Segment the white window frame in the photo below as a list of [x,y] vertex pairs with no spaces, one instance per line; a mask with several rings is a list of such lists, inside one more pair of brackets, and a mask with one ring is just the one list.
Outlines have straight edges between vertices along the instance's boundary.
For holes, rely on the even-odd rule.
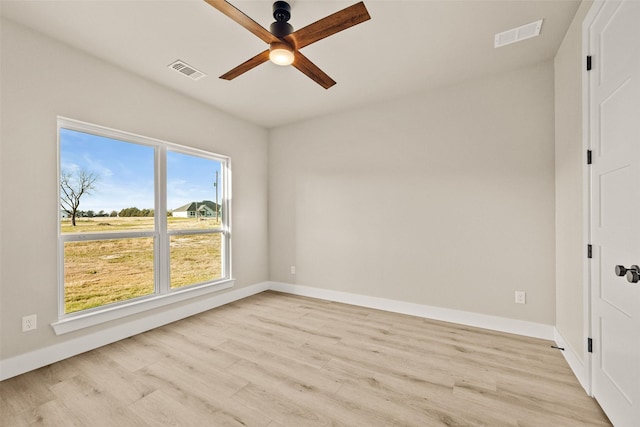
[[[58,246],[58,321],[51,325],[57,335],[63,334],[182,301],[230,288],[235,284],[232,277],[231,246],[231,159],[225,156],[160,140],[58,116],[57,124],[58,194],[56,211],[60,211],[60,132],[63,128],[154,148],[154,229],[125,232],[62,233],[57,220]],[[154,293],[128,300],[71,313],[65,313],[64,282],[64,246],[65,242],[130,238],[142,237],[154,237]],[[220,162],[221,217],[222,221],[221,226],[209,229],[185,230],[168,230],[166,184],[167,168],[166,163],[167,151],[202,157]],[[191,234],[217,234],[221,234],[222,277],[215,280],[172,289],[170,285],[170,251],[169,242],[172,235]]]

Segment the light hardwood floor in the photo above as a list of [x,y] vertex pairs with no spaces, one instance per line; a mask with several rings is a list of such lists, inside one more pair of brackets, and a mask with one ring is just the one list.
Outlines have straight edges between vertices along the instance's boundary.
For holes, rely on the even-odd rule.
[[518,426],[596,426],[611,425],[595,401],[585,394],[558,350],[550,349],[552,342],[341,304],[271,292],[266,292],[133,337],[5,381],[0,384],[2,426],[48,425],[53,426],[259,426],[264,427],[322,425],[357,426],[422,426],[459,425]]

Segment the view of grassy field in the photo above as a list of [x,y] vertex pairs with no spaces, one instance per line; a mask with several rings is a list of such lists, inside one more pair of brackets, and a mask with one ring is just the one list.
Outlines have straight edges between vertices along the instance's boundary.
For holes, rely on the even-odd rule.
[[[154,217],[95,217],[91,218],[77,218],[75,228],[68,217],[61,220],[61,233],[103,232],[118,231],[154,230]],[[213,218],[190,218],[168,217],[167,220],[169,230],[203,229],[219,227],[222,221]]]
[[[154,292],[154,239],[150,237],[65,242],[64,252],[65,260],[65,312],[69,313],[151,294]],[[221,233],[211,234],[183,234],[170,236],[170,279],[172,289],[222,277],[221,250]],[[123,218],[101,217],[99,218],[78,218],[76,227],[72,226],[69,219],[62,219],[61,224],[62,233],[103,232],[141,230],[154,230],[153,218]],[[221,224],[213,219],[175,218],[169,217],[167,227],[171,230],[192,230],[214,228]]]

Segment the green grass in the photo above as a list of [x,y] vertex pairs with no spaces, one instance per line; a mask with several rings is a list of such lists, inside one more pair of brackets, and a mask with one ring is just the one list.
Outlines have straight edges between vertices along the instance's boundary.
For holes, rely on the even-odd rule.
[[[149,237],[110,240],[65,242],[65,312],[69,313],[123,301],[142,296],[154,294],[154,239]],[[221,277],[221,234],[213,234],[172,236],[170,241],[171,265],[171,287],[175,288],[216,279]],[[77,227],[71,226],[70,220],[62,220],[61,228],[63,233],[98,232],[153,229],[153,218],[83,218],[77,220]],[[169,218],[170,229],[194,229],[211,228],[218,225],[213,220],[201,220],[181,218]]]

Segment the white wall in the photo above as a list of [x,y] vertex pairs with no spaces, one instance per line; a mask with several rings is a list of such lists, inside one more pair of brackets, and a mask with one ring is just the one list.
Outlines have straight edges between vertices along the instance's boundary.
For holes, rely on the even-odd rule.
[[[2,195],[0,211],[1,257],[0,269],[1,341],[0,360],[101,331],[101,326],[56,337],[48,324],[57,320],[57,236],[59,212],[57,193],[56,116],[60,115],[231,156],[233,172],[233,269],[237,289],[268,280],[267,191],[267,134],[265,130],[248,124],[81,52],[51,40],[9,21],[2,20],[1,64],[2,110],[0,191]],[[27,333],[21,333],[21,316],[38,314],[38,330]],[[110,327],[143,317],[136,316],[106,325]]]
[[586,345],[587,327],[584,308],[585,290],[584,266],[586,254],[586,242],[582,235],[588,222],[584,213],[585,199],[584,189],[586,153],[583,147],[582,92],[582,79],[585,62],[582,51],[582,25],[585,16],[592,5],[593,1],[584,1],[580,6],[554,59],[555,77],[555,147],[556,169],[556,327],[566,342],[564,343],[582,364],[586,357]]
[[[555,323],[554,146],[553,62],[546,62],[533,67],[468,82],[424,94],[272,130],[269,137],[269,214],[270,276],[272,280],[548,324]],[[527,305],[514,305],[515,290],[527,291]],[[296,265],[297,275],[290,275],[291,266]]]

